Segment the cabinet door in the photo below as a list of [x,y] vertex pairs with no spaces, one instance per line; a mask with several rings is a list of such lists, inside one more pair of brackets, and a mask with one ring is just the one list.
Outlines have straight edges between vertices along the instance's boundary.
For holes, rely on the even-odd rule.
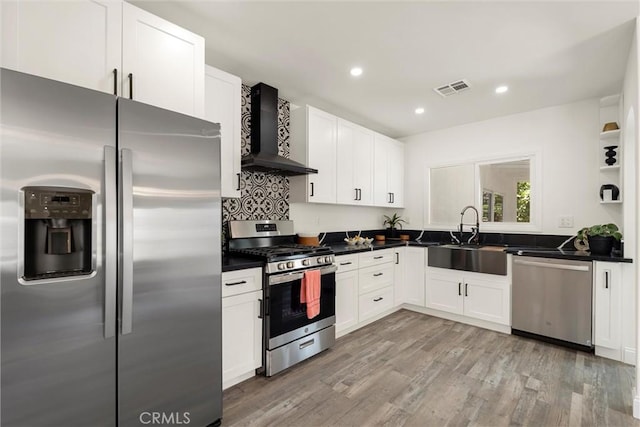
[[463,314],[463,280],[462,276],[452,272],[440,273],[428,272],[427,275],[425,289],[425,307],[458,314]]
[[309,202],[326,203],[336,203],[336,165],[337,117],[308,106],[308,165],[312,168],[317,169],[319,173],[309,175]]
[[387,180],[388,190],[391,194],[391,205],[396,208],[400,208],[404,206],[404,146],[401,142],[394,141],[389,142],[388,171],[388,176]]
[[114,68],[121,72],[121,49],[122,3],[115,1],[102,1],[77,0],[73,1],[5,1],[1,2],[2,12],[2,66],[7,68],[112,94],[119,83],[115,81]]
[[620,331],[622,326],[621,321],[621,264],[603,262],[594,262],[595,266],[594,296],[595,298],[595,324],[594,345],[615,349],[620,349],[621,345],[621,336]]
[[336,172],[337,180],[336,193],[338,204],[358,204],[359,194],[355,178],[356,172],[357,157],[356,144],[356,126],[346,121],[338,119],[337,126]]
[[349,328],[355,326],[358,322],[358,269],[336,274],[336,333],[339,334]]
[[388,139],[382,135],[376,134],[374,140],[374,205],[379,206],[390,207],[391,197],[389,193],[388,186],[389,146]]
[[221,124],[221,175],[222,197],[240,197],[239,183],[241,170],[241,79],[238,77],[206,65],[205,78],[205,120]]
[[358,199],[357,204],[362,205],[373,205],[373,166],[374,160],[373,156],[374,150],[374,133],[366,129],[358,127],[355,132],[353,156],[352,159],[352,166],[354,173],[354,184],[358,190]]
[[463,285],[464,303],[464,315],[475,318],[505,325],[510,325],[510,296],[508,284],[496,282],[476,280],[465,277]]
[[251,372],[261,366],[262,336],[262,321],[259,317],[261,291],[257,291],[229,297],[222,299],[222,339],[223,389],[233,385],[233,379]]
[[407,265],[406,258],[406,250],[407,248],[402,247],[393,249],[395,258],[394,263],[394,305],[397,306],[405,302],[405,289],[406,285],[405,280],[405,270]]
[[128,3],[123,3],[123,42],[122,46],[123,92],[125,96],[131,96],[136,100],[163,108],[198,117],[204,117],[204,39],[199,36]]
[[405,265],[404,302],[424,307],[425,305],[425,249],[416,247],[407,247],[405,254]]

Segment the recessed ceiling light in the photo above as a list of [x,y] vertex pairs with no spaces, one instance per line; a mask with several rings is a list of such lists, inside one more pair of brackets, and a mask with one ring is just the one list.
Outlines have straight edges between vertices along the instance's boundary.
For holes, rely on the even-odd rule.
[[507,92],[508,90],[508,86],[504,85],[500,86],[498,86],[495,90],[495,91],[497,94],[501,94]]
[[355,77],[359,76],[363,73],[363,69],[359,67],[354,67],[350,70],[350,74]]
[[415,109],[415,114],[419,114],[417,115],[423,114],[425,110],[423,109],[425,108],[420,107]]

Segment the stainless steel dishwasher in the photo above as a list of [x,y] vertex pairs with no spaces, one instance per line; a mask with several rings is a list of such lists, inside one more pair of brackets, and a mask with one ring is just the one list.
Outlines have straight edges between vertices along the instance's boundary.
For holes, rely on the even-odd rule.
[[515,256],[513,260],[512,311],[512,332],[518,335],[531,336],[535,338],[550,338],[554,341],[559,339],[559,343],[587,350],[592,349],[592,263],[588,261],[580,261],[535,257]]

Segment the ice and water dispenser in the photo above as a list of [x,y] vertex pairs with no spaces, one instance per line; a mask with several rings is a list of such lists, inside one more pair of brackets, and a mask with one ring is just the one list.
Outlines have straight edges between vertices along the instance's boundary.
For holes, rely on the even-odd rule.
[[23,279],[28,281],[91,274],[93,269],[92,262],[92,228],[93,192],[89,190],[63,187],[24,187],[24,266]]

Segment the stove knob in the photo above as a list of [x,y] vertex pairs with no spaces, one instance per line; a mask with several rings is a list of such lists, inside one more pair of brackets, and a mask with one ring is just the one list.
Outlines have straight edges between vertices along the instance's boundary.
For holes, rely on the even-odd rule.
[[294,262],[290,261],[286,263],[286,267],[289,268],[294,268]]
[[318,258],[317,259],[317,263],[320,264],[325,262],[325,258],[324,257],[320,257]]
[[281,263],[277,264],[277,266],[278,270],[284,270],[286,267],[285,263]]
[[327,256],[326,258],[325,256],[325,262],[330,263],[334,262],[333,261],[332,257],[331,256]]
[[311,265],[310,264],[310,260],[309,259],[306,259],[302,260],[302,265],[307,266]]

